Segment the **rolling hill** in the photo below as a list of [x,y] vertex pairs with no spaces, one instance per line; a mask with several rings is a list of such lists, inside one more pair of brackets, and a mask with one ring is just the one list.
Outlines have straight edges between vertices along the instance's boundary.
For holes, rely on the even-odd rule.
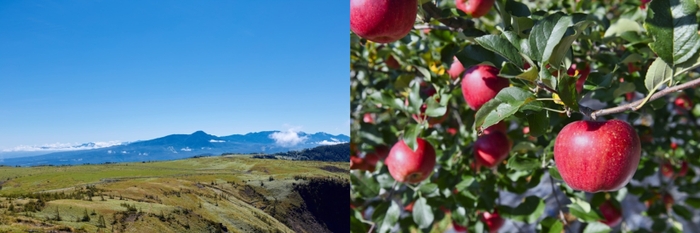
[[348,213],[349,199],[343,198],[350,191],[347,162],[328,162],[254,159],[251,155],[226,155],[194,158],[170,161],[68,166],[0,167],[0,231],[5,232],[180,232],[339,232],[349,230]]

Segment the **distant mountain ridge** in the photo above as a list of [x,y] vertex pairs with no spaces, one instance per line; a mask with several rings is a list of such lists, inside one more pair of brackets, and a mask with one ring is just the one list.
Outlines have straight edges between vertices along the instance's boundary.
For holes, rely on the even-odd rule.
[[331,145],[349,142],[350,137],[342,134],[336,135],[321,132],[310,134],[303,132],[279,131],[266,131],[243,134],[237,134],[221,137],[208,134],[203,131],[197,131],[191,134],[175,134],[153,139],[119,144],[112,146],[93,149],[64,151],[35,156],[8,158],[0,161],[0,165],[17,166],[54,165],[72,165],[89,163],[93,164],[109,162],[127,162],[168,160],[185,158],[197,155],[216,155],[224,153],[275,153],[306,149],[324,145]]

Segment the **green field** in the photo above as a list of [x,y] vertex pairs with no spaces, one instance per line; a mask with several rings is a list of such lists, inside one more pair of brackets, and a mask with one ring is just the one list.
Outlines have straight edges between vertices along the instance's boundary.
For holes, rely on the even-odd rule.
[[229,155],[160,162],[67,166],[20,167],[0,167],[0,232],[55,231],[72,232],[276,232],[309,232],[328,231],[328,227],[313,214],[319,215],[308,209],[303,197],[293,190],[295,186],[303,187],[312,178],[324,178],[344,183],[348,180],[348,163],[254,159],[243,155]]

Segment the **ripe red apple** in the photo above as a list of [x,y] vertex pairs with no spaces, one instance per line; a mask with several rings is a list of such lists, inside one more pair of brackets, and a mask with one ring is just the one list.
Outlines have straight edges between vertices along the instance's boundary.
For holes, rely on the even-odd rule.
[[476,160],[477,165],[485,166],[490,168],[497,167],[508,155],[512,147],[512,142],[508,138],[504,132],[493,130],[489,134],[484,134],[477,139],[474,144],[473,152]]
[[620,189],[628,183],[634,174],[639,164],[641,153],[641,142],[633,127],[623,121],[617,119],[605,121],[575,121],[565,126],[556,137],[553,151],[555,163],[563,179],[572,189],[594,193],[604,191],[615,191]]
[[433,146],[428,142],[421,138],[416,139],[417,148],[414,152],[402,139],[394,145],[390,151],[388,156],[385,161],[388,169],[392,177],[399,182],[415,184],[427,179],[431,175],[436,162],[436,155]]
[[502,227],[505,222],[505,220],[501,217],[500,216],[496,210],[495,209],[493,213],[484,212],[481,216],[481,220],[486,224],[488,228],[490,233],[496,233]]
[[477,110],[484,104],[495,97],[499,91],[509,86],[510,84],[509,80],[504,78],[498,77],[499,71],[496,67],[480,64],[471,67],[465,71],[461,84],[464,99],[472,110]]
[[606,201],[602,203],[599,207],[600,211],[602,215],[603,219],[599,220],[601,222],[611,227],[613,227],[619,224],[622,220],[622,214],[621,210],[616,207],[610,200],[606,200]]
[[677,149],[678,145],[676,144],[678,143],[672,142],[671,141],[670,148],[673,150]]
[[453,136],[457,134],[458,132],[459,131],[455,128],[449,128],[445,131],[447,131],[447,133]]
[[501,132],[505,134],[507,133],[507,126],[505,122],[501,121],[496,124],[489,127],[483,130],[483,135],[488,134],[496,132]]
[[363,122],[370,124],[374,124],[375,123],[374,118],[372,113],[365,113],[363,116]]
[[640,10],[641,8],[642,10],[646,9],[646,4],[652,1],[650,0],[641,0]]
[[455,4],[457,9],[461,10],[473,18],[477,18],[481,17],[485,15],[490,11],[494,4],[495,0],[455,0]]
[[465,69],[461,63],[457,58],[458,57],[453,57],[453,62],[450,67],[450,68],[447,72],[453,80],[454,79],[455,79],[461,75],[465,70]]
[[[661,167],[661,171],[662,175],[668,178],[672,178],[674,176],[675,170],[674,172],[674,167],[671,163],[667,162],[664,162]],[[688,169],[688,165],[687,161],[683,161],[682,160],[680,169],[677,175],[677,177],[684,177],[687,173]]]
[[693,104],[691,100],[687,95],[683,94],[681,95],[680,95],[674,100],[674,104],[677,108],[688,111],[692,109],[693,105]]
[[399,63],[398,62],[394,57],[393,55],[388,55],[388,56],[385,63],[387,66],[387,67],[392,69],[397,70],[401,68]]
[[398,40],[406,36],[410,31],[415,23],[418,7],[417,0],[350,0],[350,28],[352,32],[365,39],[379,43],[390,43]]

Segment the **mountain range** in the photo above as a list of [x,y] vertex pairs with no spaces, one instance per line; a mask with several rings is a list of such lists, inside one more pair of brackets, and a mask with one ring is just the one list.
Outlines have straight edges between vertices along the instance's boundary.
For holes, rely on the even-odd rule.
[[237,134],[221,137],[208,134],[202,131],[197,131],[191,134],[174,134],[150,140],[146,140],[124,143],[112,143],[113,145],[98,143],[87,143],[76,146],[62,147],[61,151],[42,154],[36,150],[27,149],[24,153],[30,153],[29,156],[6,156],[0,161],[0,165],[13,166],[58,165],[95,164],[110,162],[123,162],[154,161],[180,159],[200,155],[219,155],[225,153],[236,153],[240,154],[255,153],[263,153],[268,154],[299,150],[325,145],[331,145],[349,142],[350,138],[344,134],[336,135],[321,132],[310,134],[303,132],[279,131],[266,131],[243,134]]

